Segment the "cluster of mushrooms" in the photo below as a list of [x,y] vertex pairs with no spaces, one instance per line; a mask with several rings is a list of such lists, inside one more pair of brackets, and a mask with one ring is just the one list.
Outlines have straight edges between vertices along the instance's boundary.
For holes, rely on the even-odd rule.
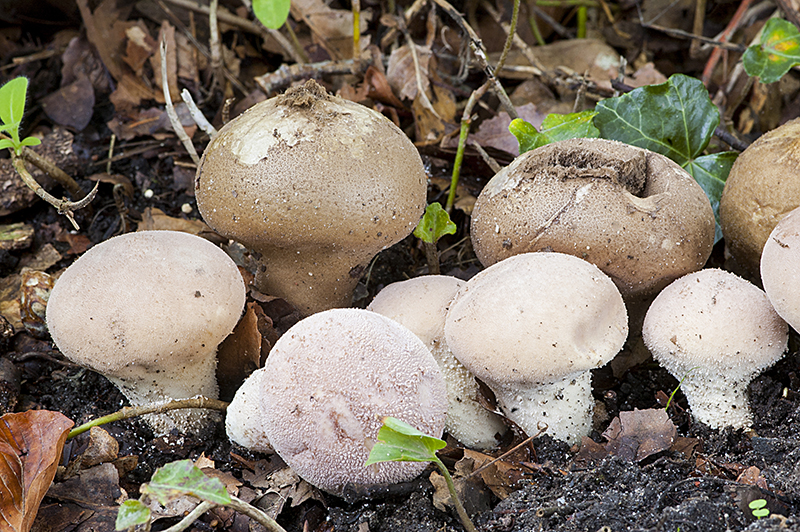
[[[760,271],[766,293],[747,281],[723,270],[703,269],[714,243],[715,219],[706,194],[684,170],[661,155],[613,141],[580,139],[557,142],[522,155],[489,182],[476,202],[470,227],[474,250],[486,269],[467,281],[447,276],[424,276],[386,286],[365,310],[348,308],[357,281],[374,255],[411,234],[425,208],[427,180],[418,152],[401,130],[376,111],[329,95],[313,81],[255,106],[226,125],[209,144],[196,175],[196,197],[202,217],[217,232],[250,248],[260,261],[254,284],[260,291],[289,300],[305,317],[277,340],[264,365],[243,383],[226,413],[226,430],[232,441],[257,451],[278,453],[303,479],[333,494],[411,480],[427,465],[407,461],[363,466],[385,416],[394,416],[435,437],[447,432],[467,447],[486,449],[496,446],[510,419],[530,435],[542,432],[574,445],[592,430],[591,370],[605,365],[624,347],[630,329],[640,331],[654,358],[680,380],[695,418],[712,427],[748,427],[752,421],[746,391],[748,380],[783,356],[787,345],[787,323],[800,327],[800,272],[800,211],[783,217],[764,245]],[[135,404],[217,394],[215,348],[235,327],[244,307],[246,288],[236,265],[220,248],[197,236],[167,231],[147,231],[115,237],[90,249],[58,279],[47,306],[47,322],[54,341],[67,358],[105,374]],[[174,411],[148,419],[157,434],[206,431],[216,421],[201,411]],[[486,408],[476,378],[494,390],[498,411]]]

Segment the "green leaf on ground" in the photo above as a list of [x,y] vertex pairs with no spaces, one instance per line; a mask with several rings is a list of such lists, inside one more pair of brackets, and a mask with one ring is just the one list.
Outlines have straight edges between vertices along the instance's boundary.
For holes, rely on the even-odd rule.
[[451,221],[448,214],[439,203],[435,202],[428,205],[422,218],[413,232],[414,236],[427,243],[434,244],[443,236],[447,234],[454,234],[457,229],[456,225]]
[[392,417],[385,417],[383,425],[377,435],[378,441],[371,450],[365,467],[375,463],[390,461],[439,462],[435,452],[445,447],[446,443],[441,439],[426,435],[405,422]]
[[288,17],[290,9],[290,0],[253,0],[252,5],[254,14],[261,23],[269,29],[277,30],[284,25]]
[[592,138],[600,136],[596,127],[592,124],[592,120],[597,113],[591,109],[577,113],[563,114],[549,114],[542,123],[541,132],[537,131],[533,125],[521,119],[514,119],[509,126],[509,131],[516,136],[520,147],[520,154],[553,142],[575,138]]
[[17,77],[4,84],[0,89],[0,119],[3,123],[3,130],[8,131],[15,143],[15,145],[19,144],[19,129],[24,113],[28,83],[27,77]]
[[154,474],[150,482],[143,484],[140,491],[153,496],[162,504],[166,504],[170,500],[183,495],[190,495],[200,499],[221,505],[230,504],[231,500],[221,480],[207,476],[189,459],[170,463],[158,469]]
[[[718,206],[724,184],[737,153],[725,152],[702,156],[720,120],[719,110],[711,101],[705,88],[700,80],[676,73],[663,84],[641,87],[621,96],[600,101],[596,106],[597,114],[594,121],[603,138],[620,141],[665,155],[684,168],[706,192],[718,221]],[[718,226],[716,242],[722,236]]]
[[743,55],[743,67],[748,75],[760,78],[761,83],[772,83],[778,81],[793,67],[800,64],[800,32],[791,22],[781,19],[774,18],[768,20],[762,32],[760,44],[750,46]]
[[145,524],[149,521],[151,514],[150,509],[139,500],[128,500],[123,502],[120,506],[115,524],[115,530],[126,530],[137,525]]

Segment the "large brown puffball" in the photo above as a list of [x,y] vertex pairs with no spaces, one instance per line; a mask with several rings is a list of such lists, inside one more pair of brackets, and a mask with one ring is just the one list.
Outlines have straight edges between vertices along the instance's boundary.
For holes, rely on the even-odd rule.
[[491,179],[479,196],[474,208],[471,228],[473,245],[481,263],[488,266],[514,255],[535,251],[553,251],[574,255],[594,264],[612,279],[626,300],[650,296],[683,274],[700,269],[710,255],[714,239],[715,222],[711,206],[704,192],[691,176],[676,164],[662,155],[618,142],[601,139],[572,139],[550,144],[523,154]]
[[313,80],[280,96],[259,103],[224,126],[206,148],[196,176],[196,199],[203,218],[214,230],[247,246],[259,255],[260,268],[256,276],[256,286],[263,292],[286,299],[305,316],[328,308],[349,306],[360,275],[374,255],[411,234],[426,206],[427,180],[419,154],[407,136],[387,118],[370,108],[330,95]]
[[726,182],[720,202],[720,223],[727,249],[739,265],[754,277],[758,277],[762,250],[770,233],[779,221],[791,211],[800,205],[800,119],[795,119],[763,135],[738,156]]

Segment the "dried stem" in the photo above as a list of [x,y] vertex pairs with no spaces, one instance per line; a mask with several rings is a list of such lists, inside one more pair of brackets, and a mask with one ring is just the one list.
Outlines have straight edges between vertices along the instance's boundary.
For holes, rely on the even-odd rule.
[[167,49],[166,39],[163,38],[160,45],[161,57],[161,65],[162,87],[164,95],[167,115],[174,130],[186,149],[195,164],[199,166],[200,159],[194,146],[191,140],[188,136],[179,119],[172,103],[168,82],[166,57]]

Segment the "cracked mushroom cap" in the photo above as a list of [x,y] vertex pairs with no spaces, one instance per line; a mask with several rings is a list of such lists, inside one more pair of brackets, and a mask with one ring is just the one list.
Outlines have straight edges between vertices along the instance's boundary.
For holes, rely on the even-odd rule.
[[574,255],[595,264],[614,281],[625,298],[644,298],[655,293],[677,277],[701,268],[708,259],[714,242],[715,220],[709,200],[694,179],[678,165],[662,155],[615,141],[600,139],[572,139],[550,144],[523,154],[493,177],[480,194],[474,207],[471,228],[473,246],[480,262],[487,267],[513,255],[535,251],[553,251]]
[[391,284],[380,291],[367,308],[393,319],[415,333],[431,351],[438,363],[447,385],[449,405],[446,426],[447,432],[467,447],[486,449],[494,447],[498,444],[498,436],[503,434],[506,428],[500,416],[486,409],[480,402],[480,389],[472,374],[454,357],[447,344],[444,331],[446,315],[450,304],[458,291],[466,282],[451,276],[427,275]]
[[224,126],[208,145],[196,174],[196,197],[202,217],[216,231],[239,242],[261,255],[256,281],[259,291],[286,299],[305,315],[329,308],[349,306],[361,272],[375,254],[408,236],[418,223],[426,204],[427,178],[418,152],[406,135],[387,118],[370,108],[330,95],[313,80],[254,106]]
[[732,167],[721,196],[719,212],[721,229],[725,239],[726,248],[739,264],[752,275],[758,275],[760,267],[760,257],[771,231],[782,218],[800,205],[800,119],[794,119],[760,137],[738,156]]
[[782,358],[788,342],[788,327],[775,311],[764,292],[749,282],[729,272],[717,269],[705,269],[674,281],[655,298],[646,315],[643,327],[643,338],[653,357],[679,381],[695,418],[712,428],[748,428],[753,421],[747,398],[747,387],[752,378]]
[[[57,281],[47,304],[46,317],[50,334],[61,352],[70,360],[104,375],[122,391],[134,406],[202,395],[217,398],[216,365],[216,347],[232,331],[240,316],[245,303],[245,287],[237,266],[221,249],[204,239],[190,234],[172,231],[143,231],[114,237],[93,247],[70,266]],[[166,434],[174,427],[183,432],[199,432],[206,414],[202,411],[176,410],[166,414],[152,415],[146,418],[157,434]]]
[[262,378],[262,411],[270,413],[261,422],[269,442],[288,465],[305,480],[325,491],[342,496],[413,479],[426,468],[427,463],[391,462],[364,466],[384,417],[391,416],[406,422],[426,434],[440,438],[444,428],[447,408],[447,392],[441,372],[427,347],[409,330],[391,319],[373,312],[357,309],[333,309],[315,314],[296,323],[276,342],[267,359]]
[[800,212],[799,208],[794,210],[778,222],[772,231],[764,247],[761,257],[761,277],[764,289],[770,301],[778,314],[796,330],[800,329],[800,266]]
[[590,370],[606,365],[624,345],[628,331],[626,309],[619,291],[609,277],[592,264],[571,255],[547,252],[518,254],[491,266],[468,281],[456,295],[446,318],[445,331],[447,342],[457,359],[495,392],[499,408],[531,436],[538,434],[540,423],[548,424],[548,435],[574,444],[590,432],[593,405]]

